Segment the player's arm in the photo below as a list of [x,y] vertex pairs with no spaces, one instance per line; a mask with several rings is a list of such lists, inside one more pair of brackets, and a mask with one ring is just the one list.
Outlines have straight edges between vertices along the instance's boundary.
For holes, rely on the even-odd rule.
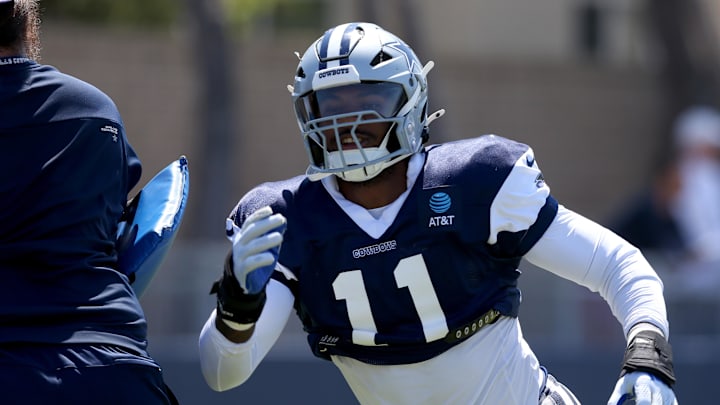
[[216,391],[224,391],[238,386],[247,380],[270,350],[281,334],[292,311],[294,298],[289,289],[281,283],[271,279],[266,288],[267,299],[263,309],[256,323],[252,324],[252,329],[245,332],[248,341],[239,344],[230,340],[235,333],[243,334],[243,331],[230,331],[228,335],[220,331],[224,322],[217,317],[215,309],[207,320],[200,334],[199,343],[200,362],[202,373],[209,387]]
[[631,328],[638,323],[645,322],[655,325],[664,335],[668,336],[668,324],[661,280],[639,250],[606,228],[560,205],[556,217],[543,235],[524,257],[531,263],[600,294],[609,304],[613,314],[623,326],[625,337],[629,334]]
[[490,230],[487,242],[497,251],[521,255],[531,263],[599,293],[610,305],[613,313],[623,325],[626,337],[634,325],[643,322],[654,324],[667,337],[668,327],[661,281],[639,250],[609,230],[594,222],[559,205],[547,204],[552,200],[549,187],[544,181],[532,149],[528,148],[514,163],[509,174],[498,191],[490,209]]
[[[282,214],[274,214],[271,208],[266,206],[255,211],[245,219],[240,227],[231,219],[227,220],[226,234],[232,245],[232,249],[226,260],[222,276],[213,286],[211,293],[217,294],[217,307],[201,332],[200,341],[201,366],[207,382],[213,389],[220,390],[227,389],[240,384],[248,377],[276,340],[287,321],[293,300],[286,297],[291,292],[283,285],[267,288],[269,280],[278,263],[279,251],[283,238],[286,221]],[[267,311],[268,291],[272,291],[276,294]],[[261,325],[256,325],[263,313],[268,320]]]
[[550,195],[532,151],[528,149],[515,163],[498,192],[490,210],[490,233],[487,242],[499,253],[522,254],[529,262],[599,293],[608,303],[613,313],[622,325],[628,342],[620,379],[610,400],[611,405],[621,404],[628,394],[644,393],[653,398],[653,403],[672,404],[676,397],[670,388],[674,382],[671,350],[667,341],[668,329],[662,282],[639,250],[609,230],[594,222],[556,204]]
[[622,324],[628,344],[623,362],[621,376],[609,403],[614,405],[637,393],[644,393],[664,404],[674,404],[675,396],[671,389],[675,379],[673,370],[671,349],[667,340],[669,333],[662,283],[657,274],[639,250],[606,228],[565,208],[560,205],[556,217],[544,234],[524,257],[531,263],[599,293],[608,303],[614,315]]

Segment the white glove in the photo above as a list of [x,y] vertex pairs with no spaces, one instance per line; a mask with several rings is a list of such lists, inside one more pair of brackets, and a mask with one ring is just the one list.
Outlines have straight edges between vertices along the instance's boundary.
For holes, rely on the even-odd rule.
[[233,272],[235,277],[246,294],[258,294],[263,290],[270,278],[278,260],[280,246],[283,240],[283,234],[286,224],[286,218],[281,214],[274,214],[268,205],[252,213],[243,223],[240,229],[232,219],[226,219],[226,233],[228,238],[232,243]]
[[647,372],[635,371],[620,377],[608,402],[608,405],[677,405],[678,403],[673,390],[660,380]]

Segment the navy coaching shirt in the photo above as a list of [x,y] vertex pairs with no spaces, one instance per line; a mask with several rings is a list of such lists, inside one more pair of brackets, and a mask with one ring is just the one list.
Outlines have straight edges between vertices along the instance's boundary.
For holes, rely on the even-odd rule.
[[111,99],[93,86],[46,66],[24,58],[0,58],[0,344],[15,342],[48,343],[95,343],[120,345],[144,354],[146,346],[146,323],[141,307],[125,276],[115,270],[117,258],[114,243],[119,219],[126,203],[128,193],[140,180],[141,164],[126,138],[120,115]]

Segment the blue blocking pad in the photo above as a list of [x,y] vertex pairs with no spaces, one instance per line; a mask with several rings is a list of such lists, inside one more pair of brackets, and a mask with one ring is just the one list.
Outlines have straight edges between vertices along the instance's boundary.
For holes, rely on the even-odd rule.
[[189,189],[189,171],[186,156],[182,156],[157,173],[129,203],[119,225],[117,242],[118,258],[118,270],[127,275],[136,294],[140,297],[155,275],[168,252],[174,240],[185,210]]

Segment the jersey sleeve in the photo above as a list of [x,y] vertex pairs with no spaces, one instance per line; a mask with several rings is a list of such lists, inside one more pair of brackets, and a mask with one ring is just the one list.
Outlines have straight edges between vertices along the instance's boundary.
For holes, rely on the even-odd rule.
[[498,191],[490,207],[490,230],[487,244],[496,246],[503,251],[511,251],[516,255],[522,255],[529,250],[549,226],[557,211],[557,203],[551,195],[549,186],[545,183],[543,175],[535,159],[533,150],[529,147],[515,162],[508,175]]
[[271,277],[288,288],[295,295],[297,291],[297,277],[294,273],[298,261],[302,262],[307,250],[304,245],[299,245],[295,242],[304,231],[304,227],[299,219],[295,200],[298,188],[303,184],[304,176],[298,176],[287,180],[275,182],[269,182],[261,184],[252,189],[243,196],[228,216],[237,226],[242,227],[243,222],[253,213],[260,208],[267,206],[271,207],[274,213],[278,213],[284,215],[287,221],[287,226],[284,233],[284,241],[279,252],[278,264]]

